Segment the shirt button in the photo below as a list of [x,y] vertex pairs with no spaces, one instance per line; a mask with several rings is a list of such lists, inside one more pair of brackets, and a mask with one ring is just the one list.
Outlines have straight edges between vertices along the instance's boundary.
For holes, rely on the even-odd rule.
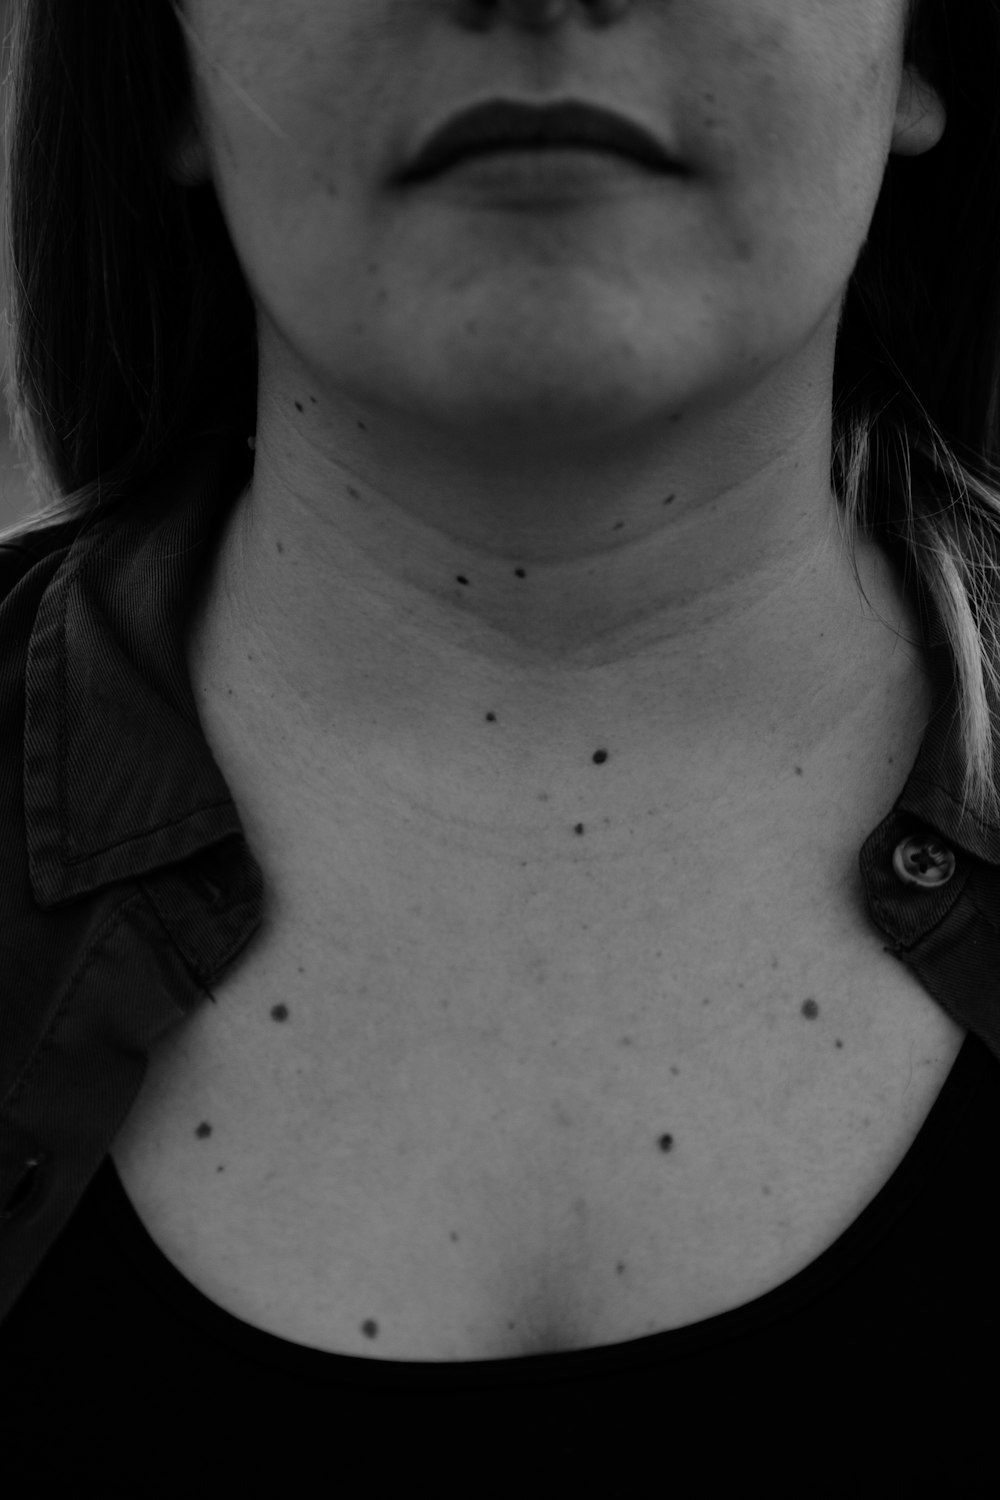
[[953,877],[956,867],[956,858],[954,852],[938,839],[928,836],[921,837],[911,836],[901,841],[894,850],[893,865],[896,876],[902,883],[923,888],[936,888],[947,884]]
[[6,1200],[0,1207],[0,1222],[9,1222],[24,1210],[34,1198],[41,1182],[41,1168],[46,1159],[45,1153],[38,1153],[23,1159],[21,1174],[14,1188]]

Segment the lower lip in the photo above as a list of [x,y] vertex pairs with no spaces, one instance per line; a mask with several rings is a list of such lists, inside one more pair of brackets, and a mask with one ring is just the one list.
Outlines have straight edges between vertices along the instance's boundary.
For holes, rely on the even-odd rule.
[[576,201],[602,194],[657,190],[680,180],[680,173],[651,168],[640,162],[611,151],[581,147],[532,147],[508,149],[464,157],[447,169],[415,185],[487,201],[516,205]]

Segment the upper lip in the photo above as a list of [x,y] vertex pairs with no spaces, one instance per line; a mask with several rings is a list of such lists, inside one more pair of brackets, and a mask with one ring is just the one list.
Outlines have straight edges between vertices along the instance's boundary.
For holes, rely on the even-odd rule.
[[595,104],[572,101],[539,104],[494,99],[460,111],[432,132],[399,177],[402,182],[419,181],[443,170],[470,151],[537,144],[579,144],[614,150],[661,171],[681,170],[666,148],[646,126],[618,112]]

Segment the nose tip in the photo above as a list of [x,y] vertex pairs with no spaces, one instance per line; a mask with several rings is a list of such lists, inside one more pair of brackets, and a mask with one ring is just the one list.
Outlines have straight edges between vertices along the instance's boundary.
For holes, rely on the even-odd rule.
[[576,10],[581,10],[599,24],[605,24],[621,17],[630,7],[632,0],[454,0],[455,15],[463,23],[478,29],[486,29],[497,13],[528,29],[544,29],[552,26]]

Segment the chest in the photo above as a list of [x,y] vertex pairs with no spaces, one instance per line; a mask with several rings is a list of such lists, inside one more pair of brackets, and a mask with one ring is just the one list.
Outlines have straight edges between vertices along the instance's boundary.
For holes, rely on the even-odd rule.
[[301,931],[268,934],[188,1023],[161,1047],[112,1154],[128,1195],[155,1242],[196,1288],[249,1324],[322,1350],[395,1359],[483,1359],[604,1344],[681,1326],[746,1303],[798,1273],[845,1231],[901,1163],[939,1092],[966,1035],[862,924],[826,918],[771,919],[758,912],[695,924],[592,919],[547,910],[548,948],[528,941],[510,958],[525,924],[484,926],[480,940],[439,929],[421,949],[403,927],[394,942],[358,920],[351,943],[325,943]]

